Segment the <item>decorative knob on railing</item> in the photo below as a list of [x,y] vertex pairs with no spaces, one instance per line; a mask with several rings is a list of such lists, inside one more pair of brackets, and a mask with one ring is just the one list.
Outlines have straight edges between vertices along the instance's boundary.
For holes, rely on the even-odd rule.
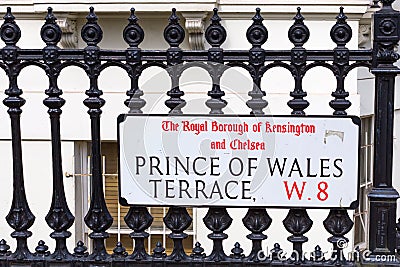
[[338,46],[339,47],[343,47],[351,40],[352,36],[352,30],[350,26],[348,25],[346,21],[347,17],[343,12],[344,8],[340,6],[340,12],[336,18],[337,20],[336,24],[332,27],[330,34],[331,38]]
[[165,248],[162,246],[161,242],[158,241],[156,244],[156,246],[153,250],[153,258],[158,259],[156,258],[161,259],[166,257]]
[[21,32],[19,27],[15,22],[15,18],[11,12],[11,8],[7,6],[7,12],[4,17],[3,16],[4,21],[3,25],[1,27],[0,34],[1,38],[6,44],[7,45],[16,45],[16,44],[19,40],[21,36]]
[[101,28],[98,24],[97,22],[98,18],[94,12],[94,8],[90,6],[90,11],[87,17],[86,16],[87,21],[85,25],[83,27],[81,31],[81,35],[82,39],[86,42],[88,46],[95,46],[102,40],[103,36],[103,32]]
[[178,47],[183,41],[185,37],[185,32],[184,30],[179,23],[179,18],[176,13],[176,9],[174,8],[173,7],[171,16],[169,18],[169,25],[165,28],[164,33],[164,38],[168,43],[171,47]]
[[124,248],[121,242],[117,242],[116,246],[113,250],[113,252],[112,257],[114,258],[121,259],[125,258],[128,254],[126,251],[125,246]]
[[49,6],[47,16],[45,17],[46,23],[42,26],[41,31],[41,36],[42,40],[46,43],[47,46],[55,46],[61,39],[62,35],[62,31],[60,27],[56,22],[57,18],[55,17],[53,13],[53,9]]
[[132,8],[131,9],[131,14],[129,18],[128,19],[129,23],[124,29],[123,33],[123,37],[126,43],[128,43],[130,47],[135,48],[137,48],[140,43],[144,40],[144,32],[141,26],[137,23],[138,19],[136,15],[134,14],[136,9]]
[[253,23],[248,29],[246,33],[247,40],[254,46],[252,47],[260,47],[267,41],[268,37],[268,33],[267,28],[263,25],[262,21],[264,20],[260,13],[261,9],[260,8],[256,8],[256,13],[254,17],[252,18],[253,22]]
[[227,36],[225,28],[220,23],[221,19],[218,14],[218,10],[219,9],[215,8],[213,10],[214,14],[211,18],[211,23],[207,28],[205,33],[205,37],[208,43],[213,47],[219,47],[223,44],[226,39]]
[[204,250],[199,242],[197,242],[196,241],[195,246],[192,250],[192,254],[190,256],[195,259],[201,259],[205,257],[206,256],[204,252]]
[[10,247],[4,239],[3,239],[1,240],[0,241],[0,256],[9,256],[11,253],[11,251],[9,251]]
[[294,24],[290,27],[288,36],[290,41],[296,46],[294,47],[302,47],[308,40],[310,36],[310,33],[308,28],[304,23],[304,18],[301,13],[301,9],[302,8],[298,7],[296,16],[293,19],[295,20]]

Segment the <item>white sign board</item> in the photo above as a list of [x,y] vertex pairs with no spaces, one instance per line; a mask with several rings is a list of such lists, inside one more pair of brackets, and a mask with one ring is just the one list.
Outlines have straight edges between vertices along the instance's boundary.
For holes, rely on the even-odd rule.
[[216,116],[182,115],[175,116],[159,115],[123,115],[118,118],[120,204],[125,205],[167,206],[172,205],[189,206],[276,207],[356,208],[358,195],[359,137],[360,119],[356,117],[310,116],[301,117],[287,116]]

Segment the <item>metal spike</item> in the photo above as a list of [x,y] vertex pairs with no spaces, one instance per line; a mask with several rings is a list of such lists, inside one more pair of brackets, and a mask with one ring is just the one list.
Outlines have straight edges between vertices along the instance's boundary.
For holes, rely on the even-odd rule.
[[45,18],[47,24],[48,23],[55,23],[55,22],[57,19],[53,13],[53,9],[50,7],[47,8],[48,12]]
[[94,12],[94,8],[92,5],[89,9],[89,13],[86,17],[86,18],[88,22],[92,22],[93,23],[97,21],[98,19],[97,15]]
[[7,23],[14,22],[15,18],[12,13],[11,8],[12,7],[7,7],[7,11],[4,17],[2,18],[6,21],[4,22]]
[[306,19],[302,16],[301,12],[301,8],[299,7],[297,7],[297,13],[293,19],[294,21],[295,19],[295,24],[303,24],[304,19]]
[[131,7],[133,8],[130,9],[131,13],[130,17],[128,19],[130,23],[136,23],[138,20],[138,18],[135,14],[135,8]]
[[178,24],[179,20],[180,20],[176,13],[176,9],[174,8],[172,8],[172,12],[170,18],[169,16],[169,20],[170,24]]
[[344,8],[342,5],[340,8],[340,11],[337,17],[336,18],[338,23],[345,23],[347,18],[348,18],[344,13],[344,11],[343,13]]
[[211,21],[213,25],[218,25],[221,20],[221,19],[218,14],[218,10],[219,9],[215,8],[213,10],[214,13],[212,17],[211,16]]
[[252,19],[253,20],[255,24],[262,24],[260,23],[264,20],[263,17],[262,18],[260,11],[261,13],[261,9],[260,8],[256,8],[256,13]]

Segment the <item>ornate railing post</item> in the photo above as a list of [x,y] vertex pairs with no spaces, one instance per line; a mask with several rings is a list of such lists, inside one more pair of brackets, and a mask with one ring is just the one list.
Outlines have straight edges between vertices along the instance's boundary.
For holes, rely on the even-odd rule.
[[[333,63],[334,71],[337,83],[336,90],[331,95],[335,99],[329,102],[330,107],[334,109],[333,115],[338,116],[343,116],[347,115],[347,109],[351,106],[351,102],[347,98],[350,94],[345,90],[344,83],[349,67],[349,50],[345,45],[351,40],[352,34],[352,30],[346,21],[347,17],[343,11],[343,7],[340,7],[340,12],[336,18],[337,20],[330,33],[332,40],[338,45],[334,50],[334,59]],[[328,238],[328,242],[332,243],[333,247],[333,252],[330,259],[327,262],[331,264],[346,264],[346,258],[342,250],[347,246],[349,239],[344,236],[346,234],[352,229],[353,223],[348,214],[347,210],[337,208],[335,209],[331,209],[327,217],[323,223],[325,228],[332,236]],[[316,261],[322,261],[322,257],[320,255],[320,249],[316,248],[313,259]]]
[[186,105],[186,101],[180,98],[184,95],[184,92],[180,90],[179,83],[179,79],[181,74],[183,63],[183,59],[182,61],[183,54],[182,50],[179,46],[183,41],[185,37],[185,32],[179,23],[179,18],[176,13],[176,9],[173,7],[171,16],[169,18],[169,22],[168,26],[164,30],[164,38],[170,46],[167,51],[167,64],[168,66],[167,71],[171,79],[171,90],[167,91],[167,95],[171,98],[165,101],[165,105],[170,109],[169,114],[182,114],[182,108]]
[[48,97],[42,102],[49,108],[48,112],[50,116],[51,124],[52,155],[53,167],[53,194],[51,207],[46,217],[46,222],[54,231],[50,236],[56,240],[56,246],[53,258],[60,260],[71,256],[66,246],[66,239],[72,235],[68,230],[72,225],[74,221],[74,217],[69,209],[66,201],[63,180],[62,162],[61,153],[60,116],[62,112],[61,107],[65,104],[65,100],[61,96],[63,91],[58,88],[57,81],[60,71],[59,49],[56,44],[61,40],[62,33],[60,28],[56,23],[56,18],[53,14],[51,8],[48,8],[48,13],[46,17],[46,21],[41,30],[41,34],[42,40],[47,44],[43,51],[43,59],[47,66],[46,71],[49,78],[49,87],[45,92]]
[[133,253],[128,258],[140,261],[138,260],[145,260],[150,256],[146,252],[144,244],[144,241],[149,235],[145,230],[150,227],[153,221],[153,218],[146,207],[131,207],[128,212],[124,219],[126,223],[130,228],[134,230],[130,235],[131,238],[135,240],[135,244]]
[[291,51],[291,59],[292,75],[295,80],[295,86],[294,91],[290,92],[290,96],[294,98],[288,101],[288,105],[292,110],[291,115],[305,115],[304,109],[305,109],[309,106],[309,102],[303,98],[307,96],[307,93],[303,89],[302,83],[305,72],[306,63],[307,57],[307,52],[303,45],[309,40],[310,34],[308,27],[304,23],[304,18],[301,13],[301,9],[302,8],[298,7],[296,16],[292,19],[296,22],[289,28],[288,36],[290,40],[295,46]]
[[400,38],[400,12],[393,10],[391,5],[395,0],[381,0],[382,8],[374,14],[373,21],[374,25],[373,62],[372,72],[375,76],[375,126],[374,141],[373,184],[373,190],[369,193],[370,211],[369,220],[370,224],[369,243],[369,249],[372,253],[372,257],[380,254],[395,255],[396,235],[396,201],[399,197],[398,191],[392,187],[392,172],[393,154],[394,94],[395,78],[400,70],[392,64],[399,59],[399,55],[394,50]]
[[221,90],[220,85],[220,79],[223,73],[226,68],[223,63],[223,59],[224,55],[223,50],[221,46],[226,39],[226,31],[224,27],[220,24],[221,19],[218,14],[218,9],[214,8],[214,13],[210,20],[211,20],[211,24],[207,28],[205,33],[205,37],[207,41],[212,47],[208,50],[208,58],[209,72],[212,79],[212,89],[207,93],[211,98],[206,101],[206,106],[210,108],[210,114],[223,114],[222,109],[226,107],[227,101],[221,98],[225,95],[225,92]]
[[336,115],[347,115],[346,109],[347,109],[351,106],[351,102],[345,98],[349,96],[349,93],[345,91],[344,84],[346,75],[346,71],[349,65],[349,50],[345,45],[351,40],[352,34],[352,30],[346,21],[347,17],[343,11],[344,7],[340,7],[340,14],[336,17],[337,21],[330,31],[331,39],[338,45],[334,50],[334,59],[333,66],[334,64],[335,75],[337,82],[337,87],[335,91],[331,95],[336,99],[330,101],[329,105],[335,110],[333,114]]
[[129,48],[126,51],[126,61],[130,68],[129,73],[128,73],[131,80],[131,88],[125,94],[129,97],[123,103],[130,109],[128,113],[142,113],[141,108],[145,107],[146,101],[140,98],[143,94],[143,91],[139,88],[138,84],[138,80],[141,73],[141,68],[142,64],[141,57],[141,49],[137,46],[144,40],[144,32],[140,25],[137,23],[138,19],[134,14],[135,10],[134,8],[131,8],[131,14],[129,18],[128,17],[129,23],[124,29],[123,34],[124,40],[129,44]]
[[105,100],[101,98],[102,92],[98,87],[98,77],[100,73],[99,67],[101,63],[99,57],[100,49],[97,45],[102,39],[102,30],[97,23],[97,17],[95,14],[92,6],[87,17],[87,22],[83,27],[81,33],[82,39],[88,44],[84,51],[84,59],[86,66],[86,71],[90,81],[90,88],[85,92],[88,97],[84,101],[85,106],[89,108],[88,113],[91,119],[92,157],[92,179],[91,183],[92,195],[89,209],[84,219],[87,226],[93,231],[89,236],[94,242],[94,250],[92,256],[94,260],[104,260],[108,255],[106,251],[104,241],[110,236],[106,231],[112,224],[113,220],[106,206],[103,189],[102,165],[101,156],[100,121],[100,117],[102,112],[101,107],[105,104]]
[[186,260],[190,257],[185,253],[183,245],[183,240],[189,236],[183,232],[189,227],[192,222],[192,219],[188,213],[186,208],[182,207],[170,207],[166,215],[163,220],[167,228],[171,230],[171,233],[167,236],[173,240],[174,245],[172,253],[166,258],[169,260],[173,260],[177,261]]
[[257,262],[261,259],[258,259],[260,251],[262,251],[262,241],[268,238],[263,232],[269,228],[272,222],[272,220],[265,209],[259,208],[249,208],[245,216],[242,220],[243,223],[246,228],[251,231],[251,234],[247,234],[247,238],[252,241],[252,249],[250,253],[246,258],[247,261],[253,261]]
[[247,39],[252,45],[252,47],[249,51],[249,64],[252,68],[250,73],[252,77],[253,81],[253,88],[248,94],[251,98],[246,102],[247,106],[252,109],[251,113],[257,115],[264,114],[263,109],[268,106],[268,102],[262,98],[267,95],[261,88],[262,69],[264,68],[265,62],[265,50],[261,46],[267,41],[268,37],[268,32],[267,28],[263,25],[262,21],[264,20],[260,12],[261,12],[260,8],[256,8],[256,13],[252,19],[253,21],[252,25],[247,29],[246,35]]
[[9,79],[9,88],[4,92],[8,97],[3,102],[8,108],[8,113],[11,120],[12,142],[13,172],[13,197],[11,209],[6,217],[8,223],[15,231],[10,235],[17,240],[17,245],[16,250],[13,254],[13,257],[19,260],[32,256],[27,246],[27,240],[32,234],[28,229],[33,225],[35,218],[30,209],[26,198],[23,174],[21,138],[20,116],[22,112],[21,108],[25,103],[25,99],[21,98],[22,90],[18,87],[17,78],[20,72],[20,62],[17,57],[19,48],[16,45],[22,35],[19,27],[15,22],[15,18],[11,12],[11,8],[7,8],[7,12],[4,18],[4,22],[0,30],[1,39],[7,44],[2,50],[2,58],[6,66],[5,68]]

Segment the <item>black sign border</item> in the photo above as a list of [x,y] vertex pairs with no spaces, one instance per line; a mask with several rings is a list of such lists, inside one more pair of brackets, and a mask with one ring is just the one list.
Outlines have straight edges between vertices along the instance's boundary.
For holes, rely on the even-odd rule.
[[[258,208],[283,209],[288,209],[292,208],[301,209],[339,209],[354,210],[359,206],[360,184],[360,160],[361,148],[360,144],[361,140],[361,121],[360,117],[351,115],[344,116],[322,115],[303,115],[299,116],[293,115],[266,115],[244,114],[222,114],[218,115],[210,114],[155,114],[133,113],[128,113],[124,114],[120,114],[117,118],[117,132],[118,154],[118,194],[119,204],[122,206],[126,206],[130,207],[134,206],[141,207],[172,207],[177,205],[170,205],[166,204],[158,205],[129,204],[125,198],[121,197],[121,192],[120,183],[121,179],[120,174],[120,132],[119,128],[120,124],[125,121],[126,117],[130,116],[147,117],[180,117],[178,116],[187,117],[267,117],[271,118],[275,117],[282,118],[291,118],[295,117],[308,118],[313,118],[336,119],[340,118],[347,119],[351,119],[354,124],[358,126],[358,156],[357,187],[357,199],[352,202],[349,207],[336,207],[292,206],[255,206]],[[207,208],[212,207],[241,208],[250,208],[253,206],[236,206],[226,205],[222,206],[208,205],[182,205],[182,207]]]

